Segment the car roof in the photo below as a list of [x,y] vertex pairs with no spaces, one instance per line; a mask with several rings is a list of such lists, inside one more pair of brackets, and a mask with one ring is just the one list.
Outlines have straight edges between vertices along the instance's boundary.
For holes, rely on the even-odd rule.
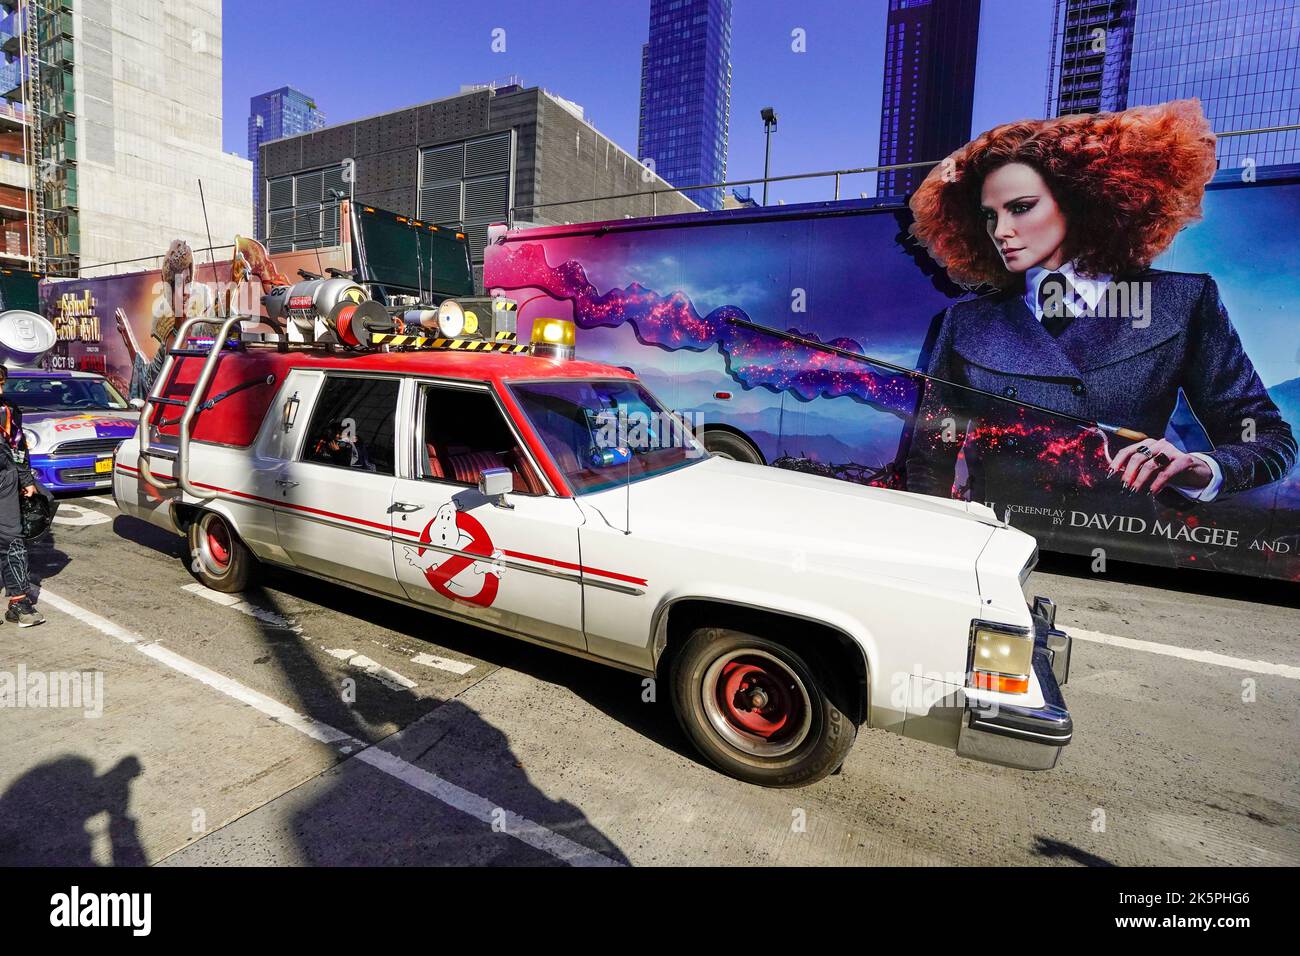
[[249,353],[278,357],[289,368],[312,368],[427,376],[478,381],[501,382],[548,379],[599,378],[635,378],[633,374],[624,368],[576,359],[561,361],[524,354],[486,353],[455,350],[419,350],[402,352],[332,353],[316,350],[281,353],[256,348]]
[[92,372],[68,370],[52,370],[21,368],[8,368],[8,377],[13,378],[17,377],[28,378],[52,378],[103,379],[102,375]]

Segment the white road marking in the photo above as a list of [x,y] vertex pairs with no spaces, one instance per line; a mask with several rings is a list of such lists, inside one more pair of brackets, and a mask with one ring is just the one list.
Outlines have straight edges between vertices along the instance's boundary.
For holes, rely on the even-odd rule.
[[417,682],[406,677],[351,649],[331,649],[326,652],[351,666],[359,669],[395,690],[409,690],[418,686]]
[[[61,501],[59,505],[58,512],[53,519],[54,523],[63,525],[78,526],[96,525],[109,522],[111,517],[96,509],[82,507],[68,501]],[[71,517],[66,513],[72,512]]]
[[302,635],[302,628],[291,620],[278,613],[251,603],[236,595],[215,591],[196,582],[184,586],[180,589],[204,598],[214,603],[234,609],[270,626],[290,631],[296,634]]
[[1300,667],[1233,657],[1213,652],[1133,639],[1070,627],[1066,631],[1074,638],[1114,646],[1143,651],[1255,673],[1300,680]]
[[462,676],[474,670],[475,665],[449,659],[426,653],[421,653],[412,658],[410,662],[451,672]]
[[277,701],[144,638],[44,589],[41,593],[42,600],[50,606],[134,648],[157,662],[242,702],[317,741],[337,746],[345,754],[358,749],[355,757],[370,766],[486,824],[495,825],[504,820],[506,834],[573,866],[619,866],[617,862],[537,823],[496,805],[491,801],[317,720],[298,713]]
[[118,506],[113,498],[105,496],[82,496],[81,500],[94,502],[111,506],[117,508]]

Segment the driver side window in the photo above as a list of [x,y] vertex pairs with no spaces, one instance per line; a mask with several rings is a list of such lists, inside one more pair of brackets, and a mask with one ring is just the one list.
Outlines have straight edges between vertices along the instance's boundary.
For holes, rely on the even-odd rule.
[[543,485],[525,456],[491,394],[485,389],[427,385],[420,388],[424,422],[424,435],[416,456],[417,468],[422,479],[472,486],[476,485],[483,469],[506,467],[512,472],[515,492],[528,495],[544,495]]

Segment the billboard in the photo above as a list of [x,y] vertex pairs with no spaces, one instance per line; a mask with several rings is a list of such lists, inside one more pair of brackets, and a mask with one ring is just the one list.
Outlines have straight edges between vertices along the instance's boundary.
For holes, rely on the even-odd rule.
[[[205,311],[209,315],[223,315],[231,303],[243,314],[264,315],[260,302],[262,289],[256,278],[239,284],[232,283],[230,261],[197,261],[179,283],[162,269],[158,269],[91,278],[44,280],[40,286],[40,312],[54,324],[57,343],[41,362],[46,369],[91,371],[106,376],[123,395],[140,398],[141,370],[153,363],[164,337],[170,333],[172,317]],[[276,268],[292,277],[300,267],[317,273],[327,268],[348,269],[344,247],[274,255]]]
[[[1300,308],[1287,280],[1300,247],[1300,170],[1256,171],[1248,177],[1227,173],[1204,194],[1203,219],[1180,224],[1151,268],[1131,271],[1133,298],[1111,316],[1098,307],[1055,337],[1024,303],[1024,288],[978,295],[955,282],[915,238],[910,207],[867,200],[494,232],[485,255],[484,287],[519,299],[521,337],[536,316],[573,318],[581,357],[633,368],[668,405],[750,439],[768,463],[847,480],[984,501],[1047,549],[1170,566],[1188,566],[1300,580],[1300,485],[1292,426],[1300,421]],[[818,342],[939,377],[936,383],[815,347]],[[1131,493],[1125,483],[1150,460],[1141,488]]]

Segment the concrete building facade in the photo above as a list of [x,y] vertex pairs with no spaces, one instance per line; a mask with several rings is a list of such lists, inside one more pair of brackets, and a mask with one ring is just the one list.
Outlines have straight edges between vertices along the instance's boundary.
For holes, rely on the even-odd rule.
[[86,266],[160,254],[176,237],[187,241],[196,249],[208,245],[198,180],[202,181],[212,242],[229,245],[236,234],[251,234],[251,162],[222,150],[222,4],[218,0],[74,0],[73,28],[82,51],[74,71],[78,108],[76,128],[82,151],[78,159],[80,187],[80,262],[84,275]]
[[456,226],[469,236],[476,282],[481,288],[482,256],[489,224],[505,222],[548,224],[695,211],[701,208],[677,192],[594,201],[590,197],[671,189],[670,185],[586,122],[580,106],[537,87],[508,86],[475,88],[435,101],[262,144],[257,214],[272,252],[328,246],[338,241],[338,194],[433,224]]

